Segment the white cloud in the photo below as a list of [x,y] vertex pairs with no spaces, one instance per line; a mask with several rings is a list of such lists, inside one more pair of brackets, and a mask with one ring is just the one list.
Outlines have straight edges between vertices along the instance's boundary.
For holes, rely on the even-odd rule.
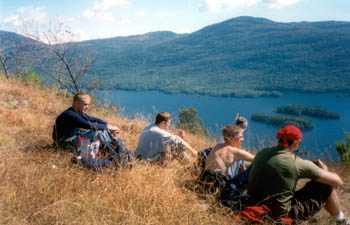
[[125,8],[130,6],[130,4],[129,0],[103,0],[95,3],[93,7],[94,8],[89,8],[84,10],[82,16],[85,19],[91,20],[89,19],[104,21],[111,21],[109,22],[115,21],[115,19],[112,13],[108,12],[109,9],[117,7]]
[[281,8],[298,3],[301,0],[202,0],[201,10],[205,11],[216,12],[220,12],[223,8],[227,7],[228,8],[248,8],[253,6],[261,2],[266,5],[270,8]]
[[82,17],[85,19],[89,20],[91,19],[101,21],[107,21],[111,22],[115,20],[115,19],[112,13],[104,11],[89,9],[85,9],[82,15]]
[[92,39],[93,37],[83,30],[78,30],[76,31],[79,42],[80,41],[82,41]]
[[22,7],[18,9],[17,9],[16,13],[11,15],[3,20],[3,22],[10,25],[11,26],[20,26],[27,23],[43,24],[47,23],[48,19],[48,17],[46,12],[44,8],[38,7]]
[[123,18],[125,19],[121,19],[119,22],[119,24],[125,25],[130,24],[133,22],[131,19]]
[[203,0],[201,8],[204,11],[216,12],[220,12],[222,8],[226,7],[231,8],[247,8],[252,6],[261,1],[259,0]]
[[[111,30],[107,30],[96,33],[96,32],[82,30],[78,30],[78,32],[77,33],[80,41],[95,39],[102,39],[115,37],[120,36],[126,35],[121,32]],[[128,33],[127,35],[129,35]]]
[[145,16],[145,12],[143,11],[138,11],[134,14],[138,17],[142,17]]
[[66,24],[70,22],[72,22],[76,19],[72,17],[67,17],[61,14],[61,16],[60,14],[57,18],[60,23],[62,23]]
[[169,13],[165,12],[159,12],[161,13],[156,13],[155,12],[154,17],[159,18],[164,18],[169,16]]
[[96,2],[94,5],[94,9],[99,10],[105,10],[116,7],[128,7],[130,4],[129,0],[103,0],[100,2]]
[[301,0],[263,0],[263,3],[268,4],[266,5],[270,8],[281,8],[291,5],[298,3]]

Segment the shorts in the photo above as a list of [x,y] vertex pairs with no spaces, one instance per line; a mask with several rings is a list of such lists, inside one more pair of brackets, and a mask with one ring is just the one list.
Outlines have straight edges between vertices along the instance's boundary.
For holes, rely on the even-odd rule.
[[219,171],[204,170],[200,175],[198,182],[201,184],[204,189],[205,192],[209,193],[220,194],[223,188],[227,186],[229,182],[229,181],[228,177],[224,175]]
[[288,214],[288,217],[297,220],[307,220],[318,212],[325,204],[333,190],[331,186],[329,185],[313,181],[309,181],[304,187],[299,190],[295,192],[294,196],[291,201],[291,209]]

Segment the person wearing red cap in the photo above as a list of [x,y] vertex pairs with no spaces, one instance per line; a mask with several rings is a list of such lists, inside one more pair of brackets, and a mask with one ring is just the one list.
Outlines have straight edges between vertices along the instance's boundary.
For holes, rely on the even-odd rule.
[[[271,209],[273,218],[288,217],[297,220],[306,220],[318,212],[323,206],[338,224],[350,224],[350,221],[346,219],[341,209],[338,197],[335,188],[343,184],[341,178],[335,173],[328,171],[327,166],[320,160],[312,161],[299,158],[293,153],[297,150],[302,139],[302,133],[297,127],[289,125],[279,130],[276,137],[279,141],[277,146],[264,149],[258,152],[253,162],[248,182],[249,205],[266,205]],[[302,188],[296,191],[297,181],[303,178],[311,179]]]

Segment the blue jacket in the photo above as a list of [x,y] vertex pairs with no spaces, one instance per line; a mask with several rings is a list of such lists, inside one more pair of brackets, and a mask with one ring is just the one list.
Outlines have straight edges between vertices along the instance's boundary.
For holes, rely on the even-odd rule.
[[84,113],[79,114],[74,111],[72,107],[70,107],[58,116],[55,123],[53,130],[53,140],[58,143],[65,139],[73,136],[76,135],[76,129],[79,128],[87,129],[92,130],[103,130],[107,129],[107,122],[98,118],[90,116]]

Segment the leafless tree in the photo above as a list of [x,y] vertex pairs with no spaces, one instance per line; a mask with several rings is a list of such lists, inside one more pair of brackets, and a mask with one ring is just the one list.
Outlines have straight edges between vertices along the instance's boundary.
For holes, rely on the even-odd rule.
[[24,27],[23,32],[25,35],[37,41],[35,46],[27,51],[26,59],[32,67],[40,73],[45,75],[52,79],[69,92],[73,94],[82,91],[82,89],[87,80],[87,74],[91,67],[92,58],[90,54],[86,51],[81,43],[76,41],[77,37],[70,29],[70,28],[61,23],[58,25],[53,25],[43,26],[39,29],[33,29],[28,27]]
[[19,70],[17,55],[16,53],[19,46],[20,48],[21,44],[21,43],[14,44],[14,43],[10,41],[7,34],[2,33],[0,39],[0,67],[4,74],[7,79],[9,79],[11,74]]
[[28,69],[22,54],[24,49],[28,49],[28,46],[32,46],[35,42],[34,40],[30,39],[18,34],[11,32],[4,31],[0,31],[0,70],[3,71],[7,79],[14,75],[18,76],[19,74],[23,73],[24,70]]
[[6,78],[9,79],[9,72],[8,63],[11,58],[11,54],[8,53],[4,47],[5,46],[0,46],[0,61],[2,68],[3,71]]

